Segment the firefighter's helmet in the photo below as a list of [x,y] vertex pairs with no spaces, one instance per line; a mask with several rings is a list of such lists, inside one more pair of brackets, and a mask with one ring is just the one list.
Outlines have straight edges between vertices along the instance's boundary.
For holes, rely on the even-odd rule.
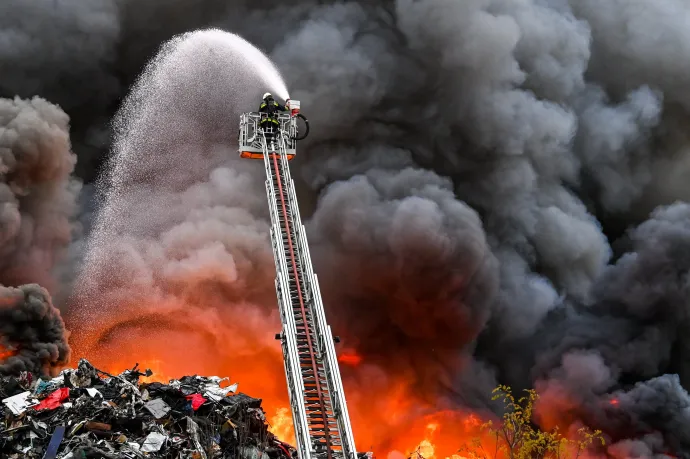
[[272,94],[269,92],[268,92],[264,94],[262,98],[264,100],[268,100],[266,99],[272,98]]

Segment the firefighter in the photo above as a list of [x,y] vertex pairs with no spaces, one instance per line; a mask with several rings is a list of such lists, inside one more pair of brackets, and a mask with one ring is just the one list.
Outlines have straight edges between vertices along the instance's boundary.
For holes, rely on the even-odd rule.
[[276,102],[271,93],[265,93],[259,109],[259,112],[268,116],[261,116],[260,125],[267,137],[272,137],[275,132],[277,132],[280,127],[280,123],[278,119],[278,111],[287,111],[286,107]]

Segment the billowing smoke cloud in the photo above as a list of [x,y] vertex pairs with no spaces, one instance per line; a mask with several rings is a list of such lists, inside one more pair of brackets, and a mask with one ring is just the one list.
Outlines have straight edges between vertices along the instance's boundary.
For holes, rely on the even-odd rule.
[[411,169],[396,172],[376,170],[332,185],[319,204],[309,230],[314,236],[310,243],[319,248],[316,260],[328,287],[326,297],[335,299],[329,306],[330,317],[351,339],[354,346],[374,364],[387,368],[390,374],[403,374],[420,393],[437,393],[439,384],[451,385],[451,375],[461,362],[461,350],[469,347],[486,323],[498,283],[495,259],[489,249],[477,213],[452,197],[451,183],[431,172]]
[[[32,81],[15,78],[40,61],[16,54],[0,87],[7,94],[35,91],[58,102],[75,100],[74,114],[97,113],[104,118],[162,40],[186,29],[213,24],[238,33],[270,52],[313,124],[294,164],[310,240],[329,315],[338,332],[372,365],[400,371],[428,391],[466,405],[481,406],[495,381],[541,389],[551,408],[541,410],[542,423],[582,422],[606,428],[614,457],[690,454],[682,429],[689,374],[684,363],[687,345],[680,329],[685,323],[685,203],[659,209],[644,223],[652,209],[688,198],[688,42],[690,9],[684,0],[557,0],[448,2],[443,0],[364,2],[305,1],[279,5],[182,0],[122,2],[95,2],[92,10],[43,5],[32,13],[17,1],[15,14],[67,19],[93,27],[93,41],[73,47],[52,73],[34,72]],[[230,160],[238,109],[227,106],[229,69],[216,65],[225,58],[203,53],[190,57],[188,72],[169,74],[182,90],[151,113],[153,122],[135,152],[121,212],[111,223],[114,244],[101,271],[93,270],[90,309],[82,311],[80,326],[109,320],[106,305],[129,298],[118,306],[151,322],[174,310],[193,322],[196,311],[182,314],[183,306],[207,304],[219,314],[200,321],[215,332],[212,321],[241,304],[249,310],[268,311],[273,302],[272,271],[260,173]],[[118,88],[108,102],[90,107],[85,93],[55,83],[90,74],[89,87]],[[80,159],[95,154],[82,139],[101,139],[98,120],[76,129]],[[614,254],[610,244],[626,227],[643,223],[627,237],[626,255]],[[44,51],[67,44],[46,39],[63,20],[36,31]],[[108,12],[107,28],[89,16],[95,11]],[[250,90],[241,104],[252,104]],[[161,25],[152,34],[148,23]]]
[[38,282],[49,288],[55,287],[52,280],[52,270],[62,251],[71,242],[73,227],[71,220],[76,211],[76,198],[80,186],[78,182],[70,177],[77,157],[70,150],[68,116],[58,107],[40,98],[26,100],[16,99],[0,99],[0,282],[7,284],[17,284],[33,281]]
[[[569,308],[568,317],[555,317],[548,321],[541,337],[541,348],[534,371],[544,376],[539,385],[546,397],[545,410],[549,410],[549,399],[567,398],[589,424],[596,424],[619,439],[626,439],[631,433],[639,435],[653,433],[663,439],[672,451],[689,451],[689,439],[683,430],[676,427],[685,424],[689,397],[683,386],[688,387],[689,370],[687,363],[688,340],[684,331],[688,325],[687,275],[690,270],[690,207],[684,202],[656,210],[649,220],[630,233],[633,249],[606,270],[593,287],[591,303]],[[615,404],[604,402],[600,396],[608,393]],[[625,381],[640,381],[630,388],[625,388]]]
[[70,349],[67,341],[68,335],[59,310],[53,306],[49,293],[43,288],[35,284],[27,284],[18,288],[8,287],[0,287],[0,342],[1,348],[9,349],[12,355],[0,362],[0,375],[15,374],[26,371],[43,376],[54,376],[69,359]]
[[110,113],[122,91],[126,88],[115,65],[121,25],[119,19],[118,0],[96,0],[87,4],[76,0],[55,1],[45,0],[28,4],[19,0],[7,0],[0,9],[0,74],[4,75],[0,84],[0,97],[18,96],[28,98],[38,95],[58,104],[69,113],[74,129],[72,139],[77,146],[80,154],[79,169],[81,176],[90,178],[95,175],[93,170],[98,157],[107,146],[107,125]]
[[[14,355],[0,364],[0,373],[5,374],[26,371],[49,374],[69,359],[69,349],[64,323],[47,290],[34,284],[22,285],[18,288],[4,286],[38,282],[55,294],[64,294],[65,290],[57,280],[55,271],[73,237],[79,232],[73,220],[77,207],[77,196],[81,184],[71,177],[77,157],[71,152],[69,136],[69,117],[58,107],[39,97],[30,100],[14,99],[0,99],[0,348],[9,349]],[[69,271],[73,266],[61,265],[60,270]]]
[[[437,289],[417,297],[418,291],[437,284],[422,275],[418,289],[405,274],[426,263],[415,249],[386,254],[387,242],[376,238],[392,224],[373,209],[351,213],[367,203],[359,188],[371,174],[399,175],[404,183],[408,167],[423,167],[453,180],[455,197],[480,213],[488,244],[498,261],[499,292],[490,300],[474,298],[469,307],[489,319],[474,347],[456,341],[456,356],[469,347],[478,363],[495,366],[498,379],[520,388],[537,383],[554,408],[542,418],[567,422],[569,405],[558,399],[576,400],[583,420],[609,431],[619,454],[628,439],[655,454],[688,451],[674,422],[635,421],[622,416],[616,429],[600,414],[611,393],[637,381],[650,392],[665,385],[643,381],[667,373],[683,372],[676,329],[679,319],[674,315],[662,324],[641,327],[640,309],[661,314],[655,298],[641,292],[651,277],[623,275],[629,262],[683,280],[685,270],[667,257],[652,263],[641,241],[659,214],[632,234],[633,251],[607,268],[612,253],[598,217],[627,216],[629,223],[643,215],[635,203],[649,207],[654,195],[669,199],[669,187],[658,182],[657,168],[667,169],[688,145],[681,125],[688,114],[679,106],[684,96],[655,61],[675,58],[678,47],[667,47],[651,60],[629,50],[634,57],[608,55],[606,61],[638,75],[620,82],[609,69],[605,78],[598,76],[599,57],[612,49],[600,35],[624,27],[624,17],[648,28],[671,10],[686,17],[690,12],[678,2],[660,3],[648,17],[630,7],[621,18],[613,8],[592,2],[571,9],[567,2],[486,2],[400,1],[388,8],[369,8],[360,3],[316,8],[298,30],[289,34],[273,54],[291,80],[292,93],[324,123],[324,130],[312,137],[305,155],[304,181],[320,194],[310,229],[321,269],[329,274],[332,315],[346,323],[359,350],[376,361],[388,336],[379,324],[390,322],[389,330],[401,332],[397,321],[409,300],[420,305],[401,333],[412,348],[416,343],[428,362],[434,362],[435,350],[450,334],[435,321],[448,310]],[[675,286],[663,283],[648,289],[680,308],[684,301]],[[456,394],[477,386],[459,364]],[[635,300],[636,309],[607,306],[616,292]],[[671,420],[682,406],[659,402],[653,407]],[[422,322],[438,331],[433,340],[415,339]],[[400,360],[416,353],[403,345],[390,344],[390,354],[400,351]],[[436,267],[447,275],[454,271],[438,251]],[[461,252],[454,254],[453,261],[470,269],[473,261]],[[436,241],[434,220],[428,219],[428,241]],[[601,14],[609,23],[603,28],[588,16]],[[680,251],[681,236],[667,245],[669,252]],[[400,196],[389,196],[380,206],[395,206]],[[409,243],[418,240],[410,217]],[[671,42],[680,41],[686,32],[679,27]],[[389,276],[397,280],[396,289],[383,281]],[[386,293],[371,288],[380,279]],[[411,195],[423,196],[410,182]],[[463,302],[450,309],[461,315]],[[404,301],[393,293],[408,290]],[[464,317],[463,326],[473,323],[471,315]],[[359,252],[364,240],[371,249]],[[331,110],[330,100],[343,110]],[[442,285],[453,288],[449,277]],[[349,274],[345,281],[339,267]]]

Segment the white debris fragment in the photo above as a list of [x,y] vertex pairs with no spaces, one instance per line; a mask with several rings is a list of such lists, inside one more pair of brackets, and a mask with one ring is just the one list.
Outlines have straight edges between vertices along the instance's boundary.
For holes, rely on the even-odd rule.
[[30,399],[31,395],[31,391],[27,391],[22,393],[12,396],[2,400],[3,404],[4,404],[11,410],[13,414],[18,415],[22,414],[25,411],[32,406],[36,405],[40,402],[34,399]]
[[156,452],[160,450],[167,439],[167,436],[157,432],[151,432],[146,438],[142,446],[141,447],[140,451],[145,452]]

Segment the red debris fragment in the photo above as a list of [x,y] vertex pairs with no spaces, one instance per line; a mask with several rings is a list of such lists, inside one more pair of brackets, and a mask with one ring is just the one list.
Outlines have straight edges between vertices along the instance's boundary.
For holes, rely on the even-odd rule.
[[201,395],[202,394],[196,393],[194,394],[188,395],[185,397],[187,400],[191,400],[192,408],[195,411],[208,400]]
[[33,409],[38,411],[46,409],[52,410],[57,408],[61,406],[63,401],[69,399],[69,388],[63,387],[53,392],[47,397],[40,402],[39,404],[34,406]]

